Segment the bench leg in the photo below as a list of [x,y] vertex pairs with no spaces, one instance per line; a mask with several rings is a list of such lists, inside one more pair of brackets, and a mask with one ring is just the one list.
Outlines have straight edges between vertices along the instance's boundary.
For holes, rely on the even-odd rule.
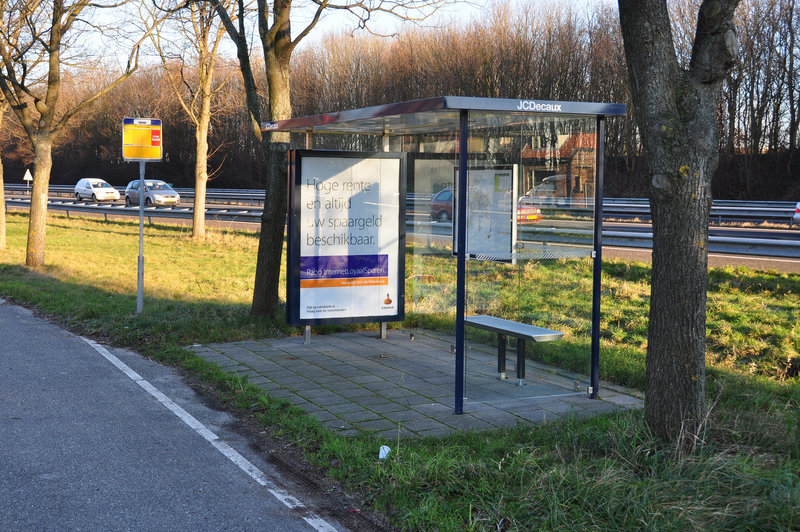
[[507,338],[504,334],[500,334],[498,340],[498,354],[497,363],[498,379],[503,381],[506,377],[506,354]]
[[522,339],[517,339],[517,386],[525,386],[525,356],[526,342]]

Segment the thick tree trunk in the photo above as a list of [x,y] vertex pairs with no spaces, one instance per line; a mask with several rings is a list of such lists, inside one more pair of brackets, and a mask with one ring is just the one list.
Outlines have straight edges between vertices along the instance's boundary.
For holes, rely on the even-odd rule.
[[636,117],[641,131],[645,158],[651,179],[649,191],[653,226],[653,259],[646,373],[645,419],[655,434],[663,439],[691,445],[702,429],[706,413],[705,362],[708,219],[711,203],[711,178],[718,164],[718,136],[716,110],[721,98],[721,87],[737,46],[731,19],[738,0],[705,0],[700,8],[697,31],[689,70],[682,70],[678,64],[665,0],[620,0],[620,19]]
[[653,250],[649,330],[646,369],[646,389],[645,418],[655,433],[665,440],[679,440],[691,446],[702,429],[706,413],[706,396],[705,377],[708,220],[712,201],[711,179],[718,164],[718,156],[715,105],[721,93],[705,84],[689,83],[677,91],[680,112],[672,119],[673,129],[649,126],[648,140],[659,144],[659,148],[651,148],[647,159],[650,166],[651,183],[649,192],[653,227]]
[[45,259],[45,249],[48,195],[50,174],[52,165],[52,141],[48,138],[37,137],[33,139],[34,159],[33,186],[32,191],[26,257],[26,266],[35,268],[44,265]]
[[[653,251],[646,375],[645,419],[655,433],[665,440],[692,438],[700,429],[706,411],[705,366],[708,217],[711,200],[709,163],[701,154],[693,163],[686,157],[676,157],[670,161],[654,162],[655,167],[669,169],[670,175],[663,175],[676,188],[667,193],[651,185],[651,205],[653,225]],[[684,168],[684,172],[674,170]]]

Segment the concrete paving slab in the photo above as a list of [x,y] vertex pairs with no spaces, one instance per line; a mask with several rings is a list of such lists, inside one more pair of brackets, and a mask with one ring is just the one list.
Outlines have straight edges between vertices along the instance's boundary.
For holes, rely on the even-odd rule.
[[398,424],[388,419],[382,418],[378,419],[368,420],[356,423],[354,425],[357,429],[371,433],[384,431],[388,431],[399,428]]
[[450,336],[428,331],[391,329],[386,340],[381,340],[375,331],[342,333],[314,336],[307,346],[300,337],[190,346],[196,354],[228,371],[245,375],[273,396],[286,399],[340,434],[351,435],[368,432],[388,441],[414,437],[441,437],[460,430],[486,430],[548,421],[569,416],[583,418],[624,409],[643,408],[642,394],[601,383],[599,399],[589,399],[585,392],[589,381],[588,377],[550,367],[531,360],[526,361],[526,386],[516,386],[513,349],[509,350],[506,380],[496,380],[496,347],[469,340],[466,371],[464,414],[454,415],[454,360],[451,350],[455,340]]

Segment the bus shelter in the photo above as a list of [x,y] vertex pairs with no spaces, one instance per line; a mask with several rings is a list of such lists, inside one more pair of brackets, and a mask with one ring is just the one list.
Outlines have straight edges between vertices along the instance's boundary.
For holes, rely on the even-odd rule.
[[578,346],[586,345],[590,377],[586,391],[591,398],[597,397],[599,380],[600,298],[604,141],[607,117],[625,115],[625,105],[619,104],[443,96],[265,123],[261,130],[291,132],[287,307],[290,323],[298,325],[367,321],[397,321],[412,313],[415,324],[453,327],[455,414],[463,413],[466,376],[467,334],[497,345],[497,377],[505,378],[505,347],[517,340],[517,385],[524,385],[525,344],[569,338]]

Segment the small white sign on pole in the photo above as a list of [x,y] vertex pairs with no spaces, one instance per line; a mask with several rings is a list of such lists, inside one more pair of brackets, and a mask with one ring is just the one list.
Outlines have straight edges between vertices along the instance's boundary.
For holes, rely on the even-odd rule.
[[29,169],[26,169],[25,175],[24,175],[23,179],[26,183],[27,187],[30,187],[30,182],[32,182],[33,178],[31,174]]

